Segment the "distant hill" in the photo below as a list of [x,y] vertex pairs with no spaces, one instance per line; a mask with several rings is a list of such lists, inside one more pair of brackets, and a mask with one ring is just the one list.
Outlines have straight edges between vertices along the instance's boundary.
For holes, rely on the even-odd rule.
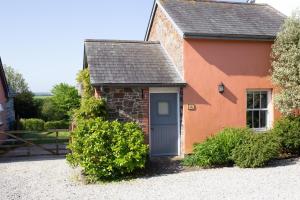
[[53,95],[49,92],[36,92],[35,91],[34,96],[42,97],[46,97],[51,96]]

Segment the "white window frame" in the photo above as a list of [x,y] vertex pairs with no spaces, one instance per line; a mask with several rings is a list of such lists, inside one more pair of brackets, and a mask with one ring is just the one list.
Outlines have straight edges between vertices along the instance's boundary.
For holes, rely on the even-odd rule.
[[[248,89],[246,92],[246,116],[248,111],[267,111],[266,114],[266,127],[262,128],[252,128],[253,130],[257,132],[261,132],[266,131],[272,128],[273,124],[273,120],[274,116],[273,111],[273,105],[272,90],[270,89]],[[248,105],[247,99],[248,100],[247,96],[249,92],[267,92],[267,108],[254,108],[248,109],[247,105]],[[247,124],[247,119],[246,122]],[[261,101],[260,102],[261,104]]]

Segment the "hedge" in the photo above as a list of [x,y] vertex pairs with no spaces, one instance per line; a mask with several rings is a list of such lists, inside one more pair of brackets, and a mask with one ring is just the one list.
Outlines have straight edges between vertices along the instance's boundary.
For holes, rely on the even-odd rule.
[[49,121],[45,123],[45,129],[68,129],[70,124],[70,122],[63,120],[59,120],[61,121]]
[[21,119],[20,121],[21,129],[25,130],[34,131],[43,131],[45,128],[45,124],[44,120],[40,119],[32,118],[28,118],[30,119]]

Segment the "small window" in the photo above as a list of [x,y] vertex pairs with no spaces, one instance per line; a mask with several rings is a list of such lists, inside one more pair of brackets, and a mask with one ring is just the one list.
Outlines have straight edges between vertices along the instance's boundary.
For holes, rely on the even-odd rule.
[[247,111],[246,115],[247,121],[247,126],[254,129],[259,130],[266,130],[268,126],[268,119],[269,115],[268,104],[268,91],[248,91],[247,94]]
[[158,114],[161,115],[168,115],[169,113],[169,103],[167,102],[158,102]]

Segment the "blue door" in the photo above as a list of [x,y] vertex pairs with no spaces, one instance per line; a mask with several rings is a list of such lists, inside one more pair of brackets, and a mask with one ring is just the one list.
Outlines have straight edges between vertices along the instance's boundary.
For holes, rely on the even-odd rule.
[[151,130],[150,137],[150,147],[152,156],[167,155],[178,155],[179,136],[178,131],[178,110],[177,93],[151,93],[150,96],[150,124]]

